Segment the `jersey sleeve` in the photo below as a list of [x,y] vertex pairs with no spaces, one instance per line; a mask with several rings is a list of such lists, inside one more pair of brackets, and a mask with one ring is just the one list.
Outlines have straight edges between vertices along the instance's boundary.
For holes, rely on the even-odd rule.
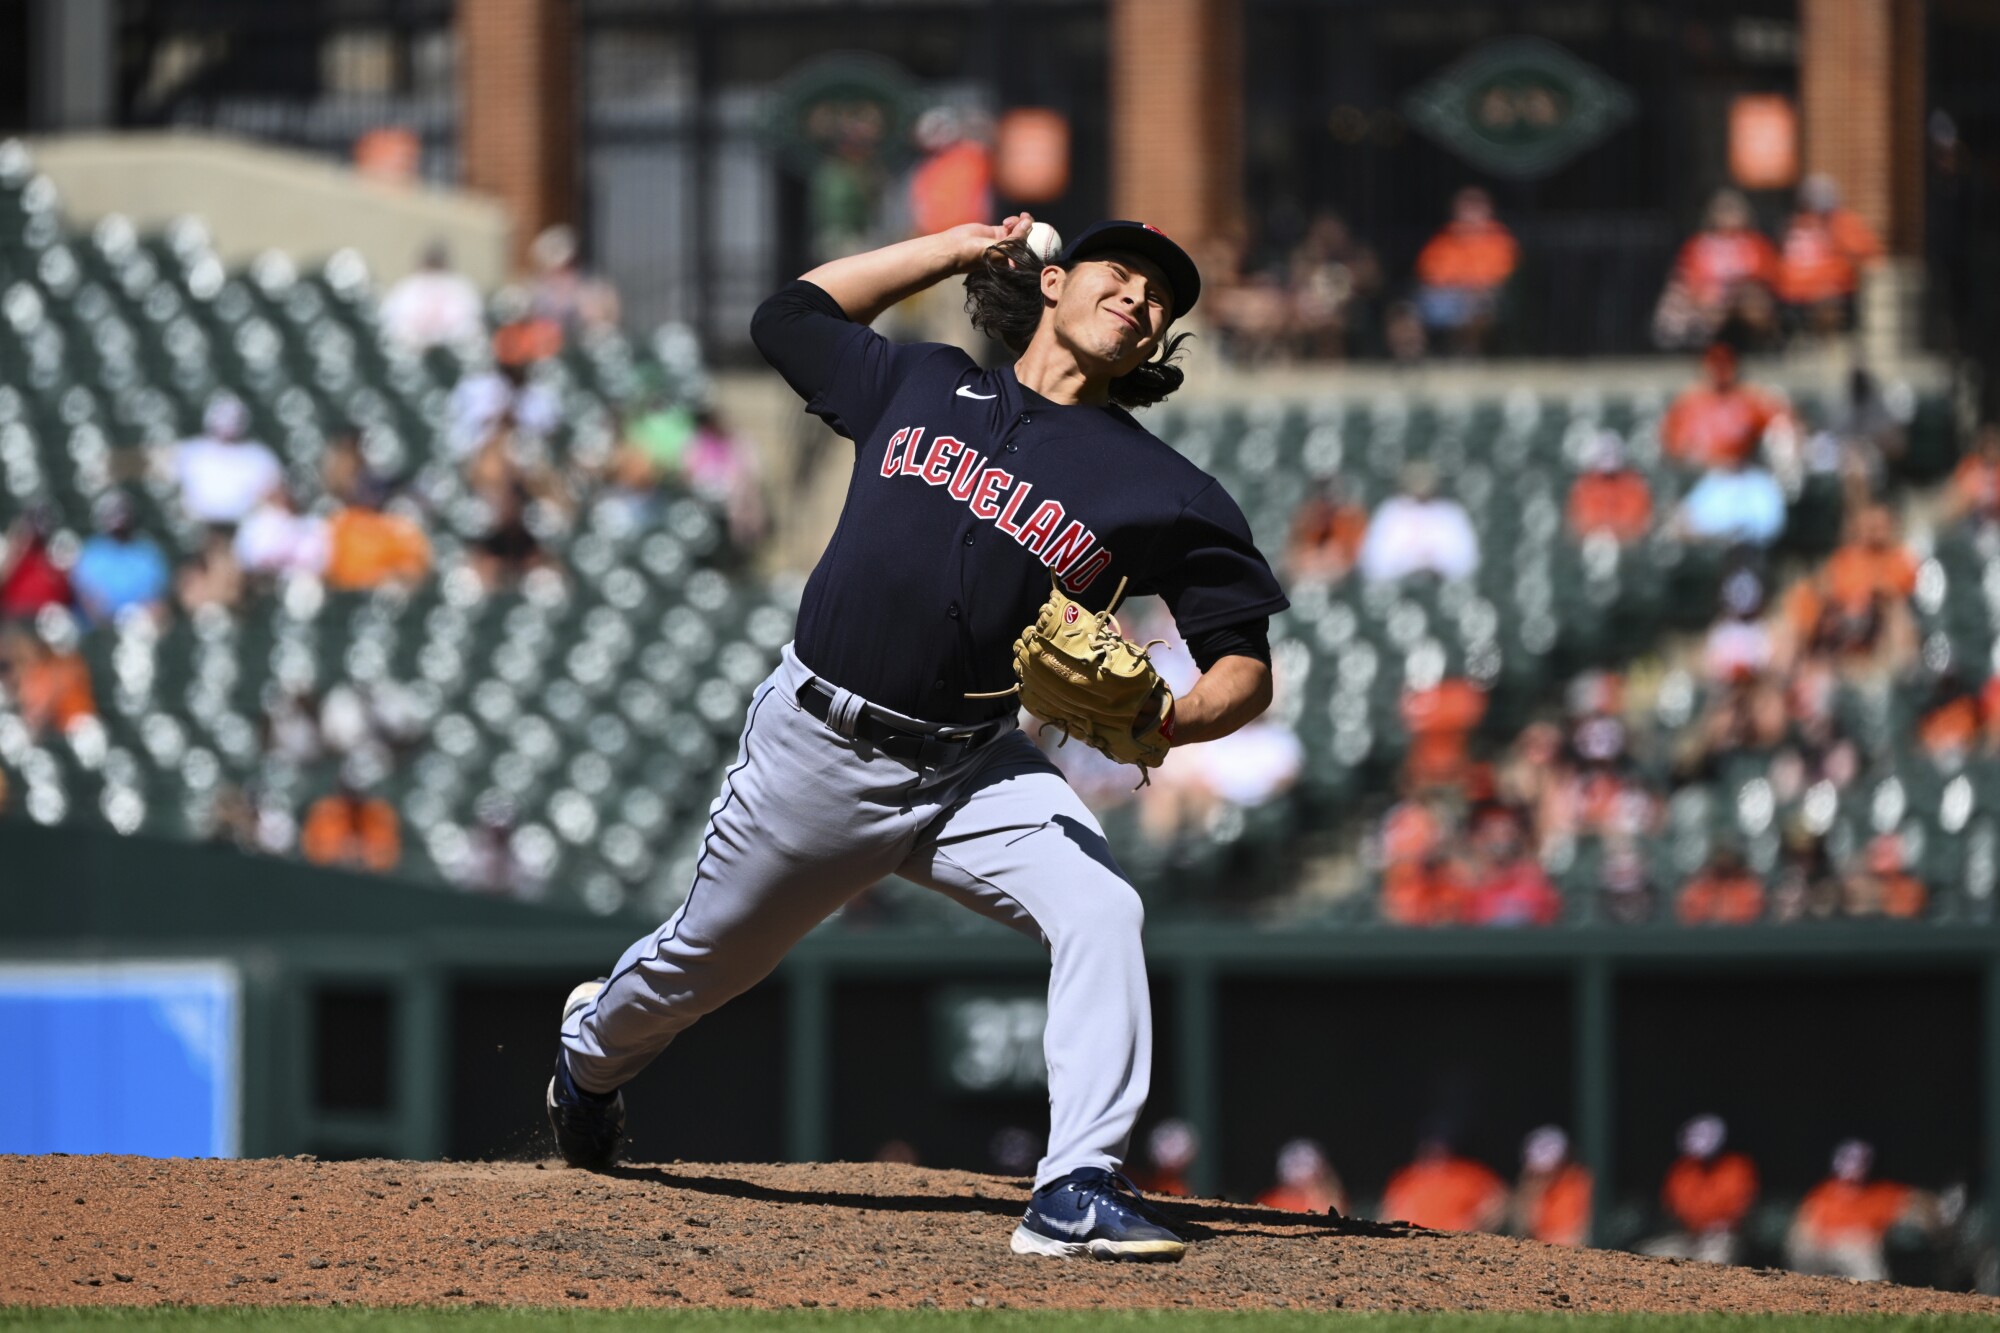
[[1256,546],[1240,508],[1220,485],[1211,480],[1190,500],[1154,552],[1152,576],[1147,580],[1165,601],[1183,637],[1191,639],[1218,628],[1269,618],[1289,605],[1270,566]]
[[804,401],[806,411],[823,419],[838,433],[858,442],[873,429],[899,386],[919,360],[946,349],[936,344],[898,344],[851,320],[829,293],[809,282],[798,279],[767,299],[752,317],[751,334],[757,349]]

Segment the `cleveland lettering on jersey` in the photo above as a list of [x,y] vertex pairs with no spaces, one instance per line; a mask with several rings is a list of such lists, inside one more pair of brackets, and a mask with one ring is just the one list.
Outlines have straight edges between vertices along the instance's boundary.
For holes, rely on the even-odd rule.
[[1057,536],[1067,510],[1059,500],[1045,499],[1024,522],[1017,519],[1034,487],[1000,467],[987,465],[982,455],[951,435],[937,435],[921,464],[916,462],[927,426],[900,427],[890,438],[879,473],[885,477],[912,476],[934,487],[946,488],[953,498],[966,503],[973,513],[1024,546],[1060,577],[1072,594],[1083,593],[1114,557],[1108,550],[1098,549],[1095,533],[1076,520]]

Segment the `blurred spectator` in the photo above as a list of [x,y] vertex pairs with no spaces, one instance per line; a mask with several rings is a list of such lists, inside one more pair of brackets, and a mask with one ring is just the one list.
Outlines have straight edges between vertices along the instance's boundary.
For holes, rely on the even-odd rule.
[[1289,258],[1288,286],[1291,294],[1293,345],[1302,357],[1325,360],[1343,359],[1352,352],[1352,331],[1362,326],[1367,308],[1382,288],[1382,272],[1374,252],[1356,239],[1346,222],[1339,215],[1326,211],[1315,216]]
[[437,345],[456,346],[477,341],[484,333],[482,301],[477,287],[469,279],[451,268],[449,246],[439,239],[428,244],[420,255],[418,268],[391,286],[379,307],[379,325],[388,339],[419,352]]
[[1789,423],[1788,411],[1780,400],[1738,379],[1738,353],[1724,342],[1710,344],[1703,357],[1703,379],[1677,396],[1660,423],[1661,442],[1668,457],[1695,469],[1709,469],[1754,456],[1767,431],[1781,423]]
[[1450,1143],[1433,1135],[1420,1143],[1415,1160],[1390,1178],[1380,1205],[1380,1221],[1403,1221],[1433,1230],[1498,1232],[1505,1224],[1509,1195],[1503,1179],[1478,1161],[1453,1155]]
[[320,479],[325,496],[338,504],[351,503],[369,477],[369,468],[362,452],[358,435],[351,430],[339,430],[329,436],[321,458]]
[[1873,656],[1877,669],[1899,673],[1915,660],[1918,629],[1907,601],[1914,591],[1919,562],[1901,541],[1894,515],[1883,505],[1870,505],[1849,519],[1845,541],[1816,572],[1795,584],[1784,601],[1782,660],[1792,664],[1807,654],[1822,652],[1839,656],[1850,668],[1860,658]]
[[577,236],[573,229],[563,224],[543,230],[531,244],[529,256],[532,268],[529,289],[530,308],[534,317],[550,320],[569,333],[616,330],[620,320],[620,302],[616,290],[606,281],[586,275],[579,266]]
[[1590,443],[1583,472],[1575,479],[1568,496],[1567,513],[1570,532],[1579,539],[1604,532],[1623,545],[1643,539],[1651,529],[1652,495],[1645,477],[1626,465],[1623,442],[1615,431],[1599,431]]
[[1823,839],[1797,826],[1787,829],[1771,896],[1771,920],[1784,923],[1833,917],[1841,909],[1842,887],[1834,871]]
[[1889,467],[1901,461],[1908,447],[1904,423],[1887,402],[1876,379],[1865,367],[1855,366],[1848,374],[1845,398],[1826,425],[1823,435],[1830,445],[1843,480],[1845,496],[1850,506],[1861,506],[1882,491]]
[[1402,491],[1384,501],[1371,518],[1357,558],[1363,577],[1372,582],[1387,582],[1426,572],[1448,579],[1464,579],[1476,572],[1480,561],[1477,534],[1464,507],[1454,500],[1438,497],[1436,469],[1418,462],[1405,469]]
[[767,525],[754,448],[729,428],[715,408],[705,408],[696,414],[694,433],[686,451],[684,467],[688,485],[697,494],[719,507],[726,516],[731,539],[738,550],[753,550],[762,539]]
[[234,535],[235,557],[245,573],[252,576],[317,575],[324,571],[329,557],[328,521],[316,515],[300,513],[290,489],[281,485],[244,519]]
[[367,794],[352,764],[344,765],[338,788],[315,801],[305,816],[299,846],[305,858],[320,865],[353,867],[388,873],[395,868],[401,857],[400,827],[397,815],[388,801]]
[[263,443],[246,438],[250,415],[241,401],[224,393],[211,401],[204,415],[204,435],[188,439],[165,450],[165,470],[177,486],[182,510],[196,522],[233,527],[283,482],[283,471],[275,454]]
[[[1304,767],[1304,748],[1290,727],[1268,713],[1239,730],[1188,753],[1189,762],[1171,775],[1160,769],[1139,796],[1141,830],[1150,837],[1167,843],[1186,831],[1202,830],[1224,804],[1246,809],[1263,806],[1294,787]],[[1149,655],[1164,681],[1177,696],[1192,690],[1200,674],[1163,603],[1148,603],[1131,621],[1141,642],[1159,641]],[[1087,768],[1079,774],[1087,788],[1093,784],[1093,775]],[[1121,771],[1117,780],[1129,787],[1129,780]]]
[[930,236],[965,223],[986,221],[993,213],[993,154],[986,141],[985,117],[947,104],[926,109],[917,119],[912,132],[917,146],[925,156],[911,174],[908,190],[911,236]]
[[1738,190],[1724,188],[1710,200],[1704,229],[1683,244],[1653,319],[1655,342],[1665,349],[1685,349],[1704,345],[1727,330],[1744,340],[1767,344],[1776,332],[1769,294],[1777,279],[1778,251],[1756,227],[1749,203]]
[[1941,772],[1957,772],[1968,760],[1987,729],[1984,695],[1994,688],[1990,680],[1986,691],[1973,691],[1955,667],[1948,666],[1937,674],[1917,724],[1917,736],[1920,747]]
[[35,504],[16,516],[0,545],[0,622],[33,618],[44,606],[69,606],[72,595],[69,578],[50,546],[57,527],[54,512],[46,506]]
[[1707,1113],[1690,1119],[1679,1132],[1680,1156],[1670,1168],[1662,1186],[1661,1203],[1675,1230],[1643,1244],[1644,1254],[1732,1264],[1737,1259],[1741,1227],[1759,1192],[1758,1173],[1748,1157],[1740,1153],[1722,1153],[1728,1129],[1721,1117]]
[[1496,809],[1483,815],[1475,826],[1473,845],[1475,859],[1466,907],[1466,918],[1470,924],[1493,927],[1548,926],[1561,919],[1563,901],[1528,845],[1516,816],[1510,811]]
[[1403,300],[1390,303],[1384,313],[1383,326],[1384,343],[1392,361],[1407,365],[1422,361],[1429,353],[1429,339],[1418,305],[1415,301]]
[[1280,1147],[1276,1161],[1277,1183],[1257,1198],[1260,1205],[1292,1213],[1344,1216],[1349,1213],[1349,1203],[1343,1184],[1318,1143],[1308,1138],[1295,1138]]
[[88,665],[77,650],[78,634],[75,621],[62,607],[49,607],[41,613],[32,629],[19,625],[3,630],[5,651],[0,653],[0,681],[31,736],[38,741],[67,732],[74,723],[97,716]]
[[1692,540],[1730,546],[1742,545],[1760,549],[1771,546],[1784,531],[1787,516],[1785,496],[1779,484],[1769,471],[1755,464],[1749,455],[1728,459],[1705,473],[1680,503],[1679,527],[1683,535]]
[[244,588],[243,572],[235,556],[232,539],[226,531],[211,529],[205,540],[202,550],[183,562],[175,577],[177,600],[185,612],[193,614],[211,606],[232,613],[242,604]]
[[1771,756],[1786,738],[1790,721],[1786,696],[1778,681],[1770,676],[1740,678],[1713,692],[1696,726],[1677,737],[1682,749],[1677,766],[1678,775],[1689,780],[1715,780],[1726,763],[1744,752]]
[[1439,926],[1457,924],[1463,921],[1467,904],[1465,877],[1447,842],[1449,831],[1435,803],[1409,798],[1392,808],[1382,822],[1381,838],[1384,873],[1380,909],[1386,922],[1406,926]]
[[1444,678],[1412,671],[1398,705],[1411,741],[1404,763],[1405,782],[1410,790],[1419,791],[1437,787],[1460,787],[1467,781],[1472,765],[1467,745],[1487,710],[1487,694],[1473,681],[1460,677]]
[[1188,1197],[1193,1194],[1185,1175],[1199,1155],[1200,1137],[1190,1122],[1177,1117],[1164,1120],[1153,1127],[1146,1140],[1148,1164],[1145,1169],[1127,1172],[1133,1180],[1145,1193],[1173,1197]]
[[309,689],[301,687],[289,689],[274,682],[266,686],[262,719],[263,745],[266,753],[299,765],[310,763],[320,758],[325,750],[325,741],[320,727],[318,703]]
[[1500,292],[1518,264],[1519,247],[1507,228],[1495,218],[1490,194],[1478,187],[1464,187],[1453,197],[1452,220],[1426,244],[1415,263],[1419,284],[1417,304],[1426,330],[1447,340],[1451,351],[1475,355],[1485,350],[1497,317]]
[[1336,479],[1316,479],[1306,499],[1294,513],[1284,559],[1285,568],[1292,579],[1336,583],[1344,579],[1356,563],[1369,519],[1364,507],[1344,500]]
[[414,584],[428,575],[431,565],[430,546],[421,528],[411,519],[384,512],[381,507],[387,488],[371,479],[360,484],[353,502],[335,512],[328,524],[328,557],[325,576],[329,586],[339,590],[367,590],[389,583]]
[[473,565],[488,589],[512,587],[530,570],[549,566],[549,556],[527,522],[528,495],[524,486],[517,483],[506,490],[500,509],[493,516],[487,530],[473,545]]
[[1925,912],[1928,893],[1923,883],[1905,871],[1902,839],[1894,833],[1878,834],[1868,843],[1862,864],[1850,870],[1843,882],[1843,911],[1849,917],[1887,917],[1905,919],[1919,919]]
[[1676,907],[1677,918],[1684,925],[1722,924],[1735,925],[1754,923],[1762,917],[1765,906],[1765,893],[1760,879],[1745,866],[1740,851],[1725,844],[1715,850],[1702,870],[1683,888]]
[[1776,651],[1772,633],[1760,618],[1764,609],[1763,581],[1754,570],[1738,567],[1724,578],[1721,589],[1721,616],[1709,629],[1703,648],[1703,672],[1710,681],[1726,684],[1759,677],[1772,668]]
[[226,783],[217,788],[202,837],[208,844],[247,853],[261,851],[258,811],[250,796],[242,787],[232,783]]
[[449,440],[453,456],[462,460],[479,452],[496,434],[518,430],[539,440],[553,434],[561,422],[561,399],[550,386],[531,380],[527,361],[500,361],[495,368],[466,376],[453,388],[449,402],[450,427]]
[[1860,269],[1882,257],[1883,246],[1870,227],[1855,213],[1841,206],[1838,185],[1824,173],[1814,173],[1801,182],[1797,206],[1782,240],[1777,289],[1796,328],[1813,332],[1835,332],[1852,326]]
[[1552,1245],[1581,1246],[1587,1242],[1590,1222],[1592,1182],[1588,1171],[1570,1158],[1568,1135],[1556,1125],[1544,1125],[1527,1134],[1522,1146],[1522,1168],[1512,1196],[1510,1232]]
[[1638,847],[1628,842],[1619,842],[1605,850],[1600,872],[1601,888],[1599,904],[1604,919],[1616,925],[1636,925],[1652,920],[1656,910],[1656,893],[1650,881],[1644,856]]
[[1889,1276],[1884,1242],[1892,1228],[1905,1225],[1931,1234],[1941,1229],[1948,1211],[1934,1195],[1898,1183],[1871,1179],[1875,1150],[1863,1140],[1851,1139],[1841,1142],[1832,1153],[1831,1177],[1812,1188],[1800,1203],[1785,1241],[1786,1264],[1799,1272],[1865,1281],[1885,1281]]
[[1971,447],[1951,475],[1946,492],[1944,516],[1947,522],[1969,521],[1985,524],[2000,520],[2000,423],[1990,421],[1980,424]]
[[172,574],[166,557],[152,538],[138,530],[134,505],[124,493],[112,490],[98,500],[93,515],[99,532],[84,542],[69,577],[81,612],[90,625],[108,625],[129,608],[159,615],[171,588]]

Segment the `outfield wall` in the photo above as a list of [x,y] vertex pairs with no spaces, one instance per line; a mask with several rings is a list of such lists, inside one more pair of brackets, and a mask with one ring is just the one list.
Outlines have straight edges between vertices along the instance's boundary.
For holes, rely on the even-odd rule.
[[[1442,1120],[1473,1153],[1510,1172],[1520,1134],[1545,1120],[1567,1125],[1615,1204],[1650,1197],[1684,1116],[1717,1109],[1764,1168],[1769,1193],[1796,1193],[1820,1175],[1833,1141],[1857,1133],[1879,1144],[1883,1172],[1929,1186],[1965,1179],[1991,1199],[2000,1151],[2000,928],[1991,924],[1545,930],[1519,933],[1287,930],[1163,919],[1148,927],[1158,1038],[1149,1124],[1174,1113],[1194,1120],[1208,1144],[1196,1185],[1245,1196],[1266,1186],[1276,1145],[1300,1133],[1326,1142],[1359,1198],[1374,1194],[1426,1124]],[[575,980],[602,973],[631,939],[632,925],[199,847],[0,822],[0,965],[129,960],[226,963],[241,979],[240,1151],[247,1155],[497,1156],[546,1153],[539,1106],[560,998]],[[800,946],[773,979],[692,1030],[632,1088],[634,1155],[653,1160],[868,1158],[891,1138],[911,1142],[927,1164],[986,1167],[992,1136],[1008,1126],[1042,1132],[1046,1095],[1034,1078],[1040,951],[1000,928],[974,922],[965,933],[822,931]]]

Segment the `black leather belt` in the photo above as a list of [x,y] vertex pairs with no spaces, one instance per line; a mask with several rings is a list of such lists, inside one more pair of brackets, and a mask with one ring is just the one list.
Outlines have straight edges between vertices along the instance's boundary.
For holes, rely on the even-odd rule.
[[[854,724],[853,735],[887,756],[924,767],[941,767],[957,761],[1011,729],[1015,718],[1010,715],[983,724],[946,730],[916,729],[882,716],[864,705]],[[804,711],[823,723],[827,721],[832,700],[831,687],[815,677],[800,689],[798,700]]]

